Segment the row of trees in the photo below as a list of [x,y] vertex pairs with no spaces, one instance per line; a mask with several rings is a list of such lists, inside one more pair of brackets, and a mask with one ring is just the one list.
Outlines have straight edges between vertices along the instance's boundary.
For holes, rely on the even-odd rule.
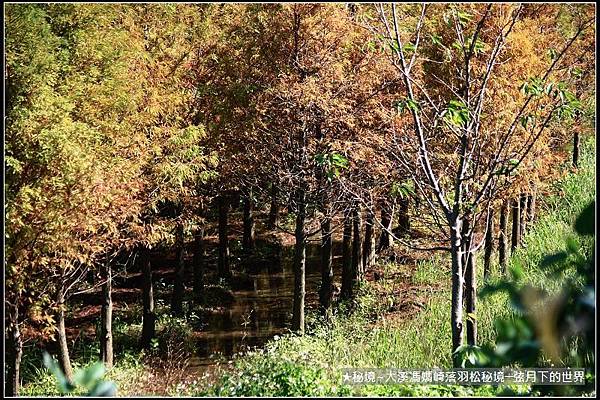
[[[343,232],[342,298],[352,298],[356,284],[375,261],[375,253],[396,241],[412,249],[449,251],[452,262],[452,352],[463,344],[465,312],[475,314],[475,253],[484,246],[484,269],[489,272],[494,238],[498,237],[500,265],[506,264],[509,202],[513,201],[512,247],[517,245],[523,221],[532,220],[536,194],[555,172],[551,166],[565,158],[565,144],[573,139],[575,164],[580,135],[593,116],[594,44],[594,8],[588,5],[433,5],[324,5],[320,4],[270,5],[115,5],[18,4],[6,7],[6,331],[10,349],[7,392],[18,393],[22,324],[37,326],[45,336],[58,335],[61,365],[68,378],[71,372],[64,322],[66,304],[72,294],[103,285],[102,358],[112,365],[111,325],[113,269],[124,260],[136,259],[143,274],[143,345],[148,345],[155,331],[150,249],[172,245],[178,250],[171,310],[181,315],[185,290],[184,242],[193,241],[194,303],[199,303],[205,267],[204,238],[207,219],[217,218],[219,229],[218,274],[230,277],[228,214],[234,196],[242,197],[244,229],[242,244],[247,254],[254,249],[254,209],[269,203],[269,228],[285,230],[278,219],[283,207],[295,217],[293,330],[304,332],[304,282],[307,240],[322,236],[322,283],[319,295],[324,314],[330,313],[333,297],[332,234]],[[465,319],[468,344],[476,344],[476,319]],[[404,233],[416,227],[426,238],[412,239]],[[84,278],[90,273],[97,276],[91,288]],[[392,229],[393,214],[399,215],[399,229]]]

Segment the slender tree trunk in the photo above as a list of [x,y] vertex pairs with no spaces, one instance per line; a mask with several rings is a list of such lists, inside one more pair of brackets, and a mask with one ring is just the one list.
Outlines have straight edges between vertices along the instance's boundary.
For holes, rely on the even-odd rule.
[[[464,281],[462,260],[463,260],[461,237],[461,220],[456,220],[451,228],[450,234],[451,238],[452,277],[451,321],[452,335],[452,355],[463,343],[463,285]],[[455,368],[460,366],[457,358],[453,357],[453,364]]]
[[375,243],[375,238],[374,231],[375,225],[373,212],[369,211],[367,215],[365,231],[364,247],[363,256],[363,265],[365,271],[370,268],[374,266],[376,260]]
[[472,233],[467,233],[471,227],[471,223],[469,219],[465,219],[463,223],[463,266],[465,269],[465,303],[467,316],[466,321],[466,329],[467,343],[470,345],[476,345],[477,327],[477,322],[475,317],[476,305],[476,280],[475,259],[475,255],[472,251]]
[[204,226],[201,226],[196,233],[194,240],[194,242],[193,271],[193,292],[194,302],[200,306],[203,289],[204,281],[205,256],[204,239]]
[[268,229],[275,229],[277,226],[279,218],[278,190],[277,184],[272,182],[271,189],[271,199],[269,215],[268,224]]
[[477,330],[476,307],[476,278],[475,255],[474,253],[470,253],[467,257],[467,263],[465,267],[466,292],[465,296],[466,300],[466,313],[467,311],[466,327],[467,343],[470,345],[477,345]]
[[305,278],[306,249],[305,236],[305,214],[306,210],[305,197],[305,192],[302,188],[297,190],[297,204],[298,210],[296,218],[295,235],[294,273],[294,290],[293,305],[292,330],[300,333],[304,333]]
[[470,345],[476,345],[476,320],[474,320],[476,304],[476,276],[474,255],[471,249],[472,243],[472,238],[473,234],[468,232],[471,228],[471,220],[466,218],[463,220],[462,235],[462,247],[463,245],[462,261],[465,279],[464,284],[464,300],[466,311],[466,329],[467,343]]
[[508,201],[504,200],[501,205],[500,218],[500,222],[498,243],[499,263],[503,275],[506,271],[507,251],[508,241],[507,243],[508,210]]
[[356,288],[357,282],[362,281],[364,273],[362,259],[362,250],[361,227],[362,223],[361,218],[361,208],[358,203],[354,205],[352,214],[353,216],[353,229],[352,252],[352,281],[353,279],[352,287]]
[[511,253],[515,251],[519,244],[520,236],[521,238],[520,231],[520,203],[519,199],[517,199],[512,201],[512,228],[511,249]]
[[65,319],[65,310],[66,304],[64,294],[60,293],[58,299],[58,305],[59,309],[58,314],[57,328],[59,347],[59,363],[67,379],[72,382],[73,378],[73,371],[70,359],[68,347],[68,343],[66,334]]
[[491,270],[491,261],[493,252],[494,242],[493,238],[494,226],[494,210],[490,208],[490,212],[488,213],[486,227],[487,225],[487,229],[485,238],[484,251],[484,280],[487,280],[489,278]]
[[580,139],[579,128],[575,127],[574,131],[573,142],[573,152],[572,163],[574,167],[578,167],[580,150]]
[[410,203],[408,198],[401,198],[399,204],[399,232],[402,234],[409,234],[410,228],[409,207]]
[[155,335],[155,322],[156,318],[154,310],[153,285],[152,280],[152,269],[149,251],[143,249],[141,257],[141,266],[143,279],[142,290],[143,309],[142,334],[140,342],[140,346],[143,348],[149,348],[151,341]]
[[5,302],[7,317],[7,330],[5,354],[6,356],[6,369],[5,396],[17,397],[20,386],[20,366],[22,357],[23,347],[19,326],[19,316],[18,303],[15,299],[14,303]]
[[526,232],[525,226],[526,226],[527,204],[527,196],[525,193],[521,193],[520,197],[519,216],[519,232],[520,236],[519,240],[519,244],[522,244],[524,242],[523,239]]
[[332,256],[332,243],[331,218],[326,215],[321,221],[322,242],[321,255],[321,263],[322,281],[319,294],[320,304],[324,315],[328,317],[331,313],[331,306],[333,295],[333,279]]
[[532,227],[535,216],[536,198],[536,196],[535,189],[534,189],[527,199],[527,214],[526,221],[528,227]]
[[254,247],[255,233],[255,227],[253,215],[253,206],[252,191],[250,188],[249,194],[244,197],[243,204],[243,235],[242,246],[244,251],[248,253],[252,252]]
[[381,210],[381,224],[386,229],[382,229],[381,232],[378,248],[379,253],[393,245],[393,239],[390,234],[393,217],[393,207],[390,209],[388,205],[384,204]]
[[219,225],[218,223],[219,236],[218,259],[218,273],[220,277],[230,277],[230,254],[228,236],[228,215],[229,201],[224,195],[218,196]]
[[183,222],[178,222],[176,229],[176,235],[177,257],[175,270],[174,283],[171,307],[171,311],[173,315],[180,316],[183,314],[183,302],[185,291],[184,279],[185,271],[185,262],[184,257],[185,253],[184,242],[184,237]]
[[[581,118],[581,114],[576,113],[575,119],[573,125],[573,147],[572,162],[573,166],[577,168],[579,163],[580,153],[580,136]],[[575,94],[578,100],[581,96],[582,85],[576,85],[576,92]]]
[[342,247],[343,245],[342,254],[342,275],[341,298],[348,299],[352,297],[352,220],[350,212],[347,209],[344,214],[343,240]]
[[100,339],[101,359],[107,369],[113,367],[113,346],[112,323],[112,314],[113,310],[112,295],[112,267],[110,262],[106,261],[103,266],[103,281],[104,279],[102,294],[103,292],[103,297],[101,313],[101,330]]

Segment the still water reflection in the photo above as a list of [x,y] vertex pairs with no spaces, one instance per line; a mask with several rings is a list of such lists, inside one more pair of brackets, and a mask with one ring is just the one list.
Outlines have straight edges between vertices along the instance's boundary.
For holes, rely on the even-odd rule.
[[[260,346],[275,335],[287,332],[291,323],[294,281],[293,268],[293,247],[283,249],[280,262],[269,261],[259,265],[249,274],[234,274],[233,283],[233,301],[202,316],[202,328],[196,332],[197,344],[197,354],[191,361],[191,366],[208,365],[231,358],[233,354]],[[318,290],[320,286],[321,276],[320,244],[308,244],[307,248],[306,273],[306,308],[315,308],[318,303]],[[340,279],[340,265],[341,243],[333,243],[333,254],[334,282],[339,285]]]

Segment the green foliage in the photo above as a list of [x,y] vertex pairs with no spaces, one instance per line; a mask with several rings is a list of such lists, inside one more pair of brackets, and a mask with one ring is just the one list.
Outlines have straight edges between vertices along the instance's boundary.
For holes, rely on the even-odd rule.
[[333,181],[333,179],[339,177],[341,169],[345,169],[348,168],[349,162],[347,158],[340,154],[335,152],[329,153],[319,153],[315,155],[315,160],[318,166],[324,169],[326,177],[329,182]]
[[[137,351],[138,335],[133,342],[134,346],[119,350],[115,364],[104,376],[104,386],[112,383],[118,390],[118,395],[130,393],[141,393],[139,383],[146,372],[145,365],[142,361],[143,355]],[[59,389],[56,375],[43,365],[44,353],[27,348],[24,355],[23,385],[19,394],[26,397],[37,396],[60,396],[66,394]],[[73,366],[79,367],[81,371],[90,369],[97,364],[98,347],[89,343],[81,344],[76,357],[72,361]],[[81,385],[75,385],[75,389],[70,395],[83,396],[88,389]]]
[[[524,94],[536,97],[540,97],[544,95],[548,96],[554,100],[558,101],[556,116],[560,119],[565,120],[570,120],[577,114],[581,113],[583,109],[581,101],[569,90],[564,82],[557,82],[559,83],[550,82],[545,85],[541,78],[532,77],[526,82],[521,85],[521,90]],[[529,114],[521,117],[521,124],[525,129],[529,123],[534,121],[535,117]]]
[[477,55],[485,52],[486,45],[485,44],[479,37],[476,39],[474,43],[473,42],[473,37],[469,36],[465,38],[465,45],[467,49],[471,48],[472,45],[473,49],[473,54]]
[[154,166],[156,170],[156,179],[160,181],[160,194],[154,197],[158,200],[170,199],[174,201],[181,198],[182,194],[187,194],[196,184],[206,182],[215,177],[217,173],[213,170],[217,165],[217,158],[215,154],[207,154],[204,148],[199,144],[206,136],[203,126],[191,125],[181,129],[177,129],[172,133],[161,133],[157,129],[156,136],[166,135],[168,139],[166,146],[156,146],[155,151],[158,160]]
[[116,394],[116,385],[112,382],[102,380],[105,372],[104,363],[98,362],[86,368],[82,368],[75,371],[73,379],[73,383],[67,380],[55,359],[47,353],[44,353],[44,363],[49,370],[53,373],[57,381],[59,391],[63,394],[69,394],[84,390],[85,395],[94,397],[113,396]]
[[312,365],[312,361],[300,355],[294,357],[287,355],[282,356],[274,355],[268,351],[251,354],[238,364],[235,371],[224,375],[216,386],[212,387],[205,393],[200,393],[196,395],[223,396],[332,396],[350,395],[349,387],[338,385],[327,377],[322,367]]
[[444,121],[451,125],[458,126],[466,126],[470,119],[469,110],[467,106],[463,102],[455,100],[451,100],[448,105],[447,108],[443,114]]
[[405,110],[409,110],[414,112],[418,112],[420,108],[418,104],[418,103],[411,99],[402,99],[404,100],[397,101],[395,104],[396,109],[398,113],[399,114],[400,114]]
[[544,93],[544,89],[543,82],[541,78],[531,77],[528,81],[523,83],[520,89],[525,94],[535,96],[539,96]]
[[473,16],[470,14],[464,11],[457,9],[456,12],[456,17],[457,17],[460,24],[464,26],[465,25],[469,22],[470,22]]
[[520,122],[521,122],[521,126],[526,129],[528,125],[529,125],[535,121],[535,116],[531,115],[532,114],[529,114],[522,116]]
[[396,197],[404,199],[415,195],[414,184],[412,180],[406,180],[402,182],[393,181],[390,190],[390,196],[394,198]]
[[430,39],[432,43],[433,44],[439,46],[443,46],[442,41],[442,37],[436,34],[432,34],[430,35]]
[[192,328],[185,318],[174,317],[174,316],[167,314],[162,314],[157,321],[157,332],[156,336],[153,340],[152,345],[153,350],[159,354],[166,354],[169,350],[169,346],[175,344],[180,345],[182,350],[191,354],[194,349],[194,344],[192,339],[193,333]]
[[402,49],[405,54],[408,53],[413,53],[416,51],[416,47],[415,44],[409,42],[404,44]]

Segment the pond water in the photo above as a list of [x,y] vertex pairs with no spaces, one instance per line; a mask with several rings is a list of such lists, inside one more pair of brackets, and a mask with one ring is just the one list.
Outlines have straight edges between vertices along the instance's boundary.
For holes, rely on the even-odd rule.
[[[242,284],[233,284],[233,299],[230,304],[226,304],[203,316],[203,323],[200,330],[196,332],[197,344],[197,353],[190,361],[190,367],[202,367],[231,359],[234,354],[261,346],[276,335],[288,332],[291,322],[293,301],[294,279],[292,260],[294,251],[293,246],[283,249],[280,263],[267,262],[254,269],[253,273],[244,274]],[[318,304],[318,292],[321,280],[320,244],[308,244],[306,254],[306,308],[316,308]],[[333,242],[333,257],[334,281],[339,286],[341,279],[341,243]],[[234,274],[234,282],[241,276]]]

